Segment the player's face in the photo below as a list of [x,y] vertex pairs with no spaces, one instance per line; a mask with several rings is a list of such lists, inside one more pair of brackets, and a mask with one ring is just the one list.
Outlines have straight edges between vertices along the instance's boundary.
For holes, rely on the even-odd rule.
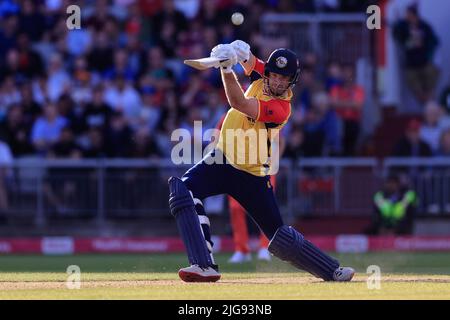
[[277,95],[281,95],[288,89],[290,81],[290,77],[289,76],[285,76],[278,74],[270,72],[269,75],[269,88],[272,94]]

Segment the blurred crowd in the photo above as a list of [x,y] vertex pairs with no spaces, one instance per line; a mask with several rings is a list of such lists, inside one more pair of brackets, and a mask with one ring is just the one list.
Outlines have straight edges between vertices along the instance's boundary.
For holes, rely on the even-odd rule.
[[393,156],[404,157],[450,156],[450,81],[440,94],[436,92],[440,71],[434,63],[434,56],[439,44],[439,40],[431,25],[420,16],[417,5],[413,4],[407,8],[405,17],[396,22],[392,31],[398,46],[405,81],[410,91],[416,100],[423,108],[423,112],[419,120],[411,119],[407,124],[404,136],[396,144],[392,153]]
[[[348,12],[364,10],[371,1],[307,0],[111,0],[66,1],[62,0],[23,1],[0,0],[0,140],[4,155],[14,157],[36,156],[62,158],[96,158],[103,157],[126,158],[169,157],[173,143],[170,139],[172,131],[178,127],[193,131],[193,120],[202,120],[204,130],[215,127],[228,108],[217,68],[199,72],[184,65],[182,61],[188,58],[208,56],[212,47],[219,43],[227,43],[239,38],[249,42],[255,55],[266,60],[269,46],[260,31],[259,18],[264,12]],[[320,73],[317,56],[313,53],[305,53],[302,57],[301,84],[295,88],[293,119],[283,133],[286,138],[285,156],[291,158],[334,155],[351,156],[360,154],[358,141],[360,137],[362,110],[366,94],[361,86],[355,83],[355,66],[332,62],[327,66],[325,75]],[[450,131],[443,132],[444,108],[431,103],[426,107],[425,122],[420,129],[420,138],[429,144],[431,153],[450,154]],[[82,9],[81,29],[68,30],[66,7],[77,3]],[[246,18],[245,25],[235,27],[230,22],[231,13],[241,11]],[[238,66],[237,70],[244,88],[250,84]],[[449,97],[449,91],[443,99],[448,109]],[[401,154],[405,148],[398,147],[396,153]],[[416,147],[411,147],[412,153],[418,152]]]

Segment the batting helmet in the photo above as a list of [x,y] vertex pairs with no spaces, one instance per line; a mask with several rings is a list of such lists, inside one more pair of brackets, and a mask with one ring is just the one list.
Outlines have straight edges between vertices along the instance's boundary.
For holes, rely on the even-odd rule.
[[281,48],[277,49],[271,53],[268,60],[265,65],[264,69],[264,73],[265,77],[268,77],[270,72],[290,77],[291,80],[288,87],[292,88],[297,82],[299,77],[300,71],[300,67],[299,60],[296,54],[292,50]]

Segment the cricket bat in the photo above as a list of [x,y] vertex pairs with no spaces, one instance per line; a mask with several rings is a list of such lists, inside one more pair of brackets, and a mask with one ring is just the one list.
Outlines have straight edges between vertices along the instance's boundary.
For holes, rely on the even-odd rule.
[[225,61],[229,59],[222,59],[215,57],[205,57],[207,58],[196,59],[192,59],[184,60],[184,64],[185,64],[194,68],[198,70],[204,70],[213,67],[219,67],[220,63]]

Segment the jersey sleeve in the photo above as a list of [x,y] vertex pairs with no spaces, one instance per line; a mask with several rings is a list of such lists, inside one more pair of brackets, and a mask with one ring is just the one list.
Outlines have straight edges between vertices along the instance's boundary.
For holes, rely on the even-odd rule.
[[289,117],[291,112],[291,106],[290,101],[286,100],[278,99],[273,99],[268,101],[258,100],[258,115],[256,121],[268,123],[272,123],[281,124],[286,121]]
[[261,76],[263,76],[265,63],[261,60],[260,59],[255,57],[255,61],[253,67],[252,65],[251,69],[245,71],[245,75],[248,76],[249,76],[254,72],[258,73]]

